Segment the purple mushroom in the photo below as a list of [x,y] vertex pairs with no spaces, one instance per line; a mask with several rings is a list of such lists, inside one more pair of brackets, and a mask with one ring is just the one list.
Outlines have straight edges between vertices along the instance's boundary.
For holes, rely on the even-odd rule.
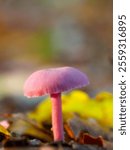
[[47,69],[37,71],[35,72],[31,75],[29,77],[26,81],[24,85],[24,95],[28,97],[35,97],[42,96],[49,93],[52,101],[52,126],[54,137],[54,141],[64,141],[63,124],[62,118],[61,97],[61,93],[67,91],[71,90],[75,88],[80,88],[89,84],[89,81],[86,75],[78,70],[72,67],[61,67],[57,68]]

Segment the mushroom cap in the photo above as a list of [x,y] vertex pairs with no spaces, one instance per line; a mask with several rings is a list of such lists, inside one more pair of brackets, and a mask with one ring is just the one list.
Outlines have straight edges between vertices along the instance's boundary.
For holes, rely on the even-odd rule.
[[89,81],[87,76],[83,73],[79,71],[79,70],[72,67],[58,67],[60,68],[45,69],[37,71],[31,74],[25,82],[24,87],[24,95],[28,97],[35,97],[42,96],[46,94],[54,94],[63,92],[71,90],[76,88],[80,88],[85,86],[89,84]]

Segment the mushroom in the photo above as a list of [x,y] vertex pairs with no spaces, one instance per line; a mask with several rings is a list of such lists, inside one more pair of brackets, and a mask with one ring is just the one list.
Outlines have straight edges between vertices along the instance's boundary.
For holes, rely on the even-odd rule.
[[37,71],[35,72],[31,75],[29,77],[25,82],[24,87],[24,95],[28,97],[35,97],[42,96],[48,94],[50,95],[52,102],[52,126],[54,138],[54,141],[64,141],[63,125],[62,114],[61,95],[62,92],[68,91],[76,88],[80,88],[89,84],[89,81],[86,75],[78,70],[72,67],[60,67],[58,68],[46,69]]

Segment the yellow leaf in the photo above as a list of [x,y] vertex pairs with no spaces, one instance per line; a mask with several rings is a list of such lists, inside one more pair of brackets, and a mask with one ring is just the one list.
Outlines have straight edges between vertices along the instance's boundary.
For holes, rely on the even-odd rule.
[[0,127],[0,133],[1,133],[8,137],[10,136],[10,134],[7,129],[5,129],[1,124]]
[[63,104],[62,102],[63,112],[64,114],[67,113],[71,112],[78,113],[83,115],[82,111],[86,109],[87,104],[89,100],[89,96],[84,92],[76,90],[77,91],[74,91],[67,95],[63,96]]
[[[96,95],[94,99],[90,98],[87,93],[86,93],[82,91],[77,90],[73,91],[68,94],[63,95],[62,98],[62,107],[64,123],[67,119],[74,117],[74,114],[78,114],[80,117],[85,118],[93,118],[97,120],[100,124],[110,127],[112,127],[112,100],[113,98],[111,93],[107,92],[100,92],[100,93]],[[51,123],[51,102],[50,98],[47,98],[37,106],[37,107],[34,111],[29,113],[28,116],[33,119],[34,119],[39,122],[47,122]]]
[[100,104],[94,100],[89,100],[89,101],[84,112],[86,116],[86,117],[90,118],[88,117],[93,118],[94,118],[98,120],[100,120],[101,119],[103,114],[102,113],[102,112],[100,108]]
[[102,92],[101,92],[96,95],[95,100],[98,101],[103,101],[107,99],[112,100],[113,98],[112,94],[109,92],[104,92],[106,91]]
[[101,120],[100,119],[100,123],[106,126],[108,126],[112,127],[113,125],[113,105],[112,101],[111,101],[108,99],[107,98],[104,102],[103,100],[100,106],[103,116]]

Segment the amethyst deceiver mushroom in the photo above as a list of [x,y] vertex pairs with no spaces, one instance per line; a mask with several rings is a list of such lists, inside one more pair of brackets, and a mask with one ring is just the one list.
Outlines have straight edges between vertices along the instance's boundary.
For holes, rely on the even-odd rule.
[[72,67],[61,67],[57,68],[47,69],[37,71],[30,75],[28,79],[26,81],[24,85],[24,95],[28,97],[35,97],[42,96],[49,93],[52,101],[52,130],[53,128],[54,141],[64,141],[63,125],[62,114],[61,95],[62,92],[68,91],[76,88],[80,88],[89,84],[89,81],[86,75],[78,70]]

